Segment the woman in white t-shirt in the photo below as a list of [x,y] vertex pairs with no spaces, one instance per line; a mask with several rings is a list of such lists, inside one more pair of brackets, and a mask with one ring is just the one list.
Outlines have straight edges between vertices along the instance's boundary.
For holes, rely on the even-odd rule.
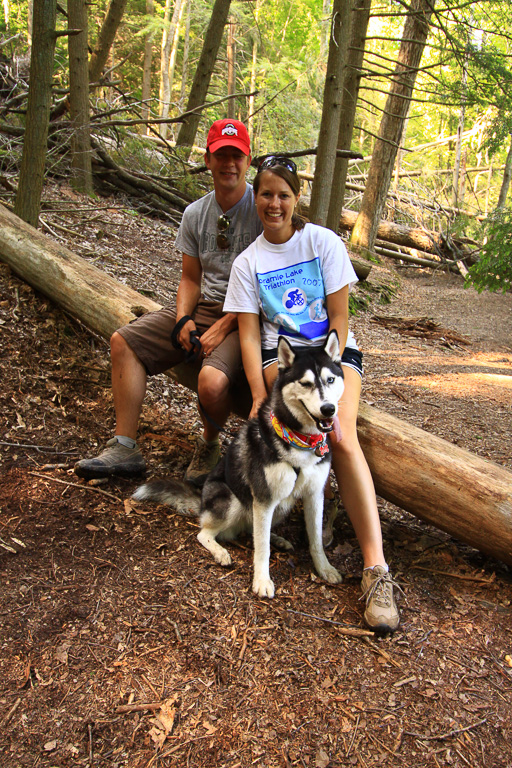
[[253,183],[256,210],[263,225],[263,233],[234,260],[223,311],[237,313],[244,368],[253,398],[251,417],[255,415],[277,375],[277,342],[279,335],[286,335],[292,346],[322,345],[330,329],[336,329],[341,343],[345,388],[338,412],[341,439],[331,441],[332,465],[342,499],[359,541],[364,562],[362,588],[366,598],[365,622],[372,628],[382,631],[395,631],[400,621],[393,590],[396,585],[391,578],[384,556],[380,522],[372,478],[357,437],[356,423],[362,381],[362,355],[348,326],[348,295],[357,278],[341,239],[332,231],[310,223],[305,224],[294,212],[300,195],[300,184],[295,165],[288,157],[270,156],[261,163]]

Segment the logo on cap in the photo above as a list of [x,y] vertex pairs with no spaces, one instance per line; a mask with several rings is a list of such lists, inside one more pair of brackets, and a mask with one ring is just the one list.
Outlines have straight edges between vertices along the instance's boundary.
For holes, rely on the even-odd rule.
[[234,135],[238,136],[238,132],[234,125],[230,123],[229,123],[222,129],[221,134],[223,135],[234,136]]

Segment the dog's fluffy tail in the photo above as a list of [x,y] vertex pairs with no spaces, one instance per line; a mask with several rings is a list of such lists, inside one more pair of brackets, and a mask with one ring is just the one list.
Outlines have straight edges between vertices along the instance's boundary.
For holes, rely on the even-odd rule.
[[136,489],[132,497],[138,501],[144,501],[149,500],[168,505],[181,514],[189,516],[192,514],[198,515],[200,510],[201,496],[201,491],[182,481],[171,479],[153,481],[145,484]]

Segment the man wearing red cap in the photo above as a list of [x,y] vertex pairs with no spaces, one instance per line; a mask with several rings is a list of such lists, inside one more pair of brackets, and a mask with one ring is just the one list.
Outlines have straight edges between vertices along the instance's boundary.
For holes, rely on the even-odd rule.
[[236,316],[222,311],[232,262],[263,230],[253,202],[252,186],[244,180],[251,161],[250,142],[246,127],[240,121],[225,119],[214,122],[208,133],[205,162],[213,177],[214,190],[186,208],[176,239],[176,247],[182,251],[182,273],[174,308],[166,308],[143,316],[115,332],[111,338],[112,384],[116,417],[115,433],[98,457],[80,460],[75,467],[76,474],[87,479],[114,475],[133,476],[144,473],[145,462],[136,440],[139,419],[146,390],[147,376],[160,373],[184,361],[199,367],[198,382],[199,410],[203,425],[203,434],[198,436],[192,461],[186,472],[186,479],[200,486],[208,473],[220,459],[219,428],[224,425],[230,411],[230,388],[241,374],[242,368]]

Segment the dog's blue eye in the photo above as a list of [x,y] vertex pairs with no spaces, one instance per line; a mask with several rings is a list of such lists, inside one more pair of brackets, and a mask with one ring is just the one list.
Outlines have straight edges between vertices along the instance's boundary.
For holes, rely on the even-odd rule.
[[333,376],[331,376],[327,378],[327,384],[331,384],[334,383],[335,379],[335,377]]

